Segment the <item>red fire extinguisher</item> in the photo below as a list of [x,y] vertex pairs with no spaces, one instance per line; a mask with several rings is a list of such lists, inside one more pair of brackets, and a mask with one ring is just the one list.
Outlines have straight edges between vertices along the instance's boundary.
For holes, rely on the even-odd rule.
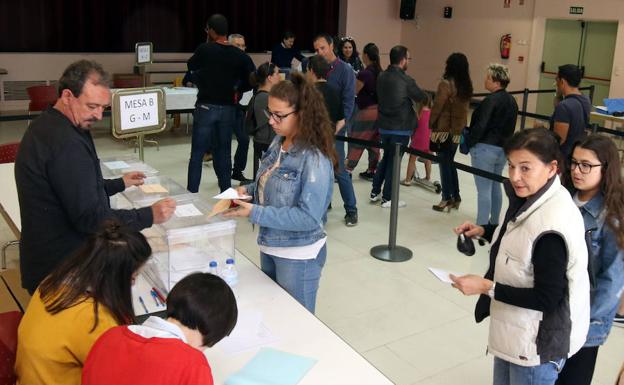
[[510,55],[511,43],[511,34],[506,34],[501,37],[500,42],[500,54],[502,59],[508,59]]

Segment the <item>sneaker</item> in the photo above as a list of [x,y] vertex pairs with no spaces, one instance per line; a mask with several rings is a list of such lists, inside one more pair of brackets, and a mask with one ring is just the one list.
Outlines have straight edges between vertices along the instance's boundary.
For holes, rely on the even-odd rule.
[[613,325],[616,326],[620,327],[624,327],[624,315],[622,314],[616,314],[614,318]]
[[372,192],[371,191],[369,199],[371,203],[372,202],[377,202],[381,200],[381,194],[376,194]]
[[[391,201],[389,200],[382,200],[381,208],[391,208]],[[406,202],[400,200],[398,203],[398,207],[401,208],[406,206]]]
[[351,227],[356,226],[358,222],[358,216],[357,212],[354,212],[350,213],[346,213],[345,218],[344,216],[346,226]]
[[372,181],[375,173],[368,170],[367,171],[359,173],[360,178],[367,180]]
[[246,178],[242,172],[233,172],[231,178],[231,179],[240,181],[242,185],[244,184],[248,184],[252,182],[253,182],[253,180]]

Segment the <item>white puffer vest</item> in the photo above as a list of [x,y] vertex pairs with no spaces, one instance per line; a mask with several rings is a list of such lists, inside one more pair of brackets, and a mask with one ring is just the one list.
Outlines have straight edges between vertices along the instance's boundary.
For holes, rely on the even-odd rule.
[[[563,237],[568,251],[567,275],[568,283],[567,303],[562,304],[554,318],[560,317],[560,321],[549,325],[541,324],[544,317],[542,312],[507,304],[493,299],[490,308],[490,329],[488,345],[488,352],[500,358],[521,366],[535,366],[555,358],[542,356],[550,352],[564,350],[563,355],[557,358],[565,358],[565,346],[568,345],[567,352],[568,357],[577,352],[584,344],[589,326],[590,290],[587,268],[588,258],[587,249],[584,239],[584,227],[583,220],[569,193],[560,183],[557,175],[551,186],[528,208],[519,214],[515,221],[510,221],[501,241],[495,264],[494,281],[519,288],[530,288],[534,286],[534,275],[532,257],[534,245],[541,235],[549,233],[557,233]],[[497,239],[500,225],[492,238]]]

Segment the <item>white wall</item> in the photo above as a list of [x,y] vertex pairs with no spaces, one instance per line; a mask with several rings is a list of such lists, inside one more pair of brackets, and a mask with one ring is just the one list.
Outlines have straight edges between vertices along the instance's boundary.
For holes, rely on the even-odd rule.
[[[510,90],[522,89],[525,85],[529,52],[528,44],[531,40],[534,0],[525,0],[525,5],[519,6],[517,0],[512,1],[511,8],[503,8],[503,0],[448,0],[444,2],[436,1],[417,1],[416,12],[418,21],[403,24],[401,41],[411,51],[412,59],[408,71],[422,88],[434,89],[443,72],[446,58],[453,52],[462,52],[468,57],[475,92],[484,92],[483,81],[486,67],[489,63],[498,62],[509,65],[511,77]],[[500,36],[508,33],[512,34],[512,45],[510,59],[506,60],[500,58],[499,49]],[[443,18],[443,6],[453,6],[453,14],[451,19]],[[524,56],[524,62],[518,62],[518,56]]]

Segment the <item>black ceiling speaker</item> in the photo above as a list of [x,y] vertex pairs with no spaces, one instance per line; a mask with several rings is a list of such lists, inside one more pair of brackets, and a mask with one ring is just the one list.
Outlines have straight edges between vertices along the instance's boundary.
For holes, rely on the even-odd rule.
[[416,0],[401,0],[400,9],[400,18],[406,20],[412,20],[415,18],[415,14]]

